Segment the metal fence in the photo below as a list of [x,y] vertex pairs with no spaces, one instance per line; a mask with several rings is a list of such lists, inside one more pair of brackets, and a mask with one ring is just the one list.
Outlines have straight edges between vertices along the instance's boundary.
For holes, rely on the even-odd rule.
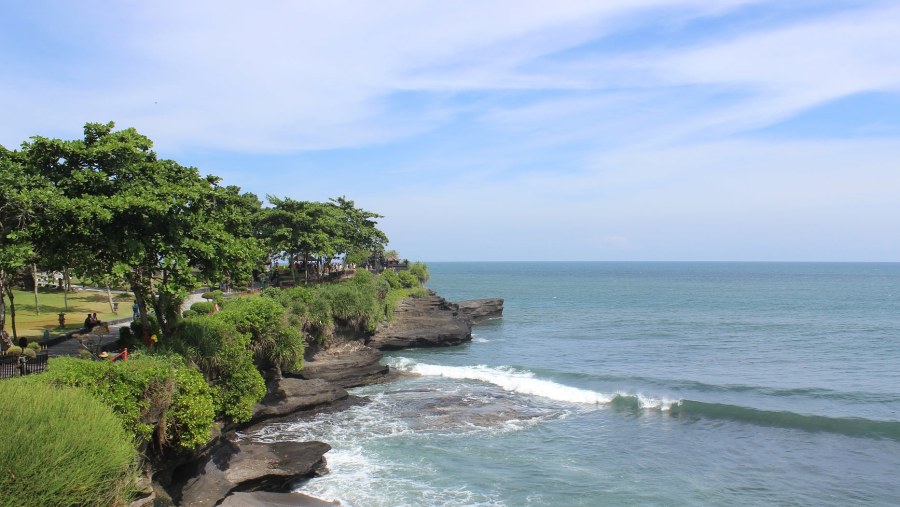
[[31,358],[24,356],[0,356],[0,379],[3,379],[33,373],[39,373],[45,371],[48,360],[48,355],[47,351],[40,351],[35,358]]

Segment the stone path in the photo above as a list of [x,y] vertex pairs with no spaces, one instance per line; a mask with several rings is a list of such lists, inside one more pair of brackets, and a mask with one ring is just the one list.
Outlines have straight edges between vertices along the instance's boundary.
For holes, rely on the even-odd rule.
[[[77,339],[70,338],[48,347],[49,357],[70,356],[79,356],[83,348]],[[118,339],[121,327],[129,326],[132,321],[130,317],[109,321],[109,332],[102,334],[99,338],[100,345],[105,345],[113,342]],[[182,311],[188,310],[193,303],[204,300],[200,294],[190,294],[183,303],[182,307]],[[96,343],[98,338],[97,334],[90,334]]]

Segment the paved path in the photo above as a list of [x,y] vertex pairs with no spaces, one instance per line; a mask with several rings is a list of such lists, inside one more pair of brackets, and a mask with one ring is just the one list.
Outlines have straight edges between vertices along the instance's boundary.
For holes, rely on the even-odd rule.
[[[83,348],[78,340],[70,338],[48,347],[48,351],[49,357],[70,356],[79,356],[80,352]],[[129,326],[133,319],[130,318],[118,319],[109,323],[109,332],[99,336],[99,344],[104,345],[112,343],[119,338],[119,328]],[[200,294],[190,294],[183,303],[182,307],[182,311],[189,309],[192,304],[199,301],[204,301]],[[90,334],[96,344],[98,340],[98,335],[91,333]]]

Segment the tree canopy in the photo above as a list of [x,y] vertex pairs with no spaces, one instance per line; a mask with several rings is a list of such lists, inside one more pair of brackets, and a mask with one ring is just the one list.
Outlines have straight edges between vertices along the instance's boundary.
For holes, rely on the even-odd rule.
[[[35,136],[14,151],[0,147],[0,293],[9,287],[9,274],[37,260],[43,270],[72,271],[95,280],[124,280],[135,294],[145,322],[148,306],[154,309],[164,336],[173,333],[181,302],[190,290],[204,283],[245,283],[270,259],[287,258],[293,267],[300,260],[308,268],[313,260],[326,267],[338,254],[381,251],[388,239],[376,226],[377,214],[358,208],[343,196],[323,203],[267,196],[272,206],[264,209],[258,197],[235,186],[222,186],[220,177],[200,175],[199,169],[156,157],[152,141],[132,128],[116,130],[113,122],[85,124],[83,139],[65,140]],[[0,301],[0,321],[6,314]]]

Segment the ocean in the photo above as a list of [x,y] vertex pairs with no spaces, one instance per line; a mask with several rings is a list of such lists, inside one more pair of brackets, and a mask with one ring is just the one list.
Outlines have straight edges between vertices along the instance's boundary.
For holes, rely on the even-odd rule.
[[322,440],[330,443],[329,474],[297,484],[297,491],[355,506],[463,506],[789,505],[793,506],[900,505],[900,264],[888,263],[512,262],[504,263],[431,263],[429,287],[450,301],[488,297],[505,297],[504,318],[476,326],[472,343],[450,348],[397,351],[385,355],[386,364],[421,376],[351,390],[369,402],[337,413],[319,415],[311,420],[274,424],[249,437],[264,440]]

